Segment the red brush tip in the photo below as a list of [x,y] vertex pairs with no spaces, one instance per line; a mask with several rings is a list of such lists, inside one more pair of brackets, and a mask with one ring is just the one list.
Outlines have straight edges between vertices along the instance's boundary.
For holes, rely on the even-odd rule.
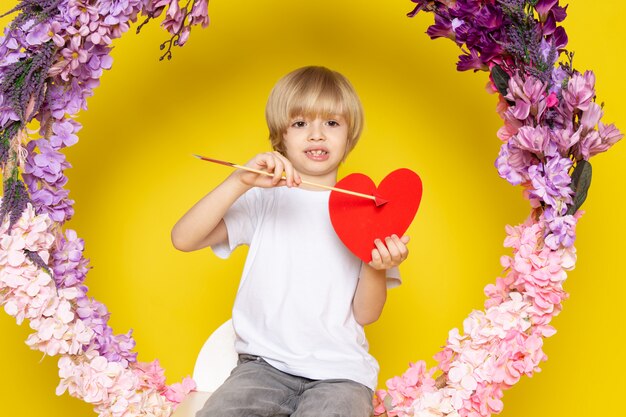
[[374,200],[377,207],[381,206],[387,203],[389,201],[383,198],[378,195],[374,195],[375,199],[376,200]]
[[228,166],[233,166],[234,164],[230,162],[224,161],[219,160],[210,158],[195,154],[192,155],[202,160],[220,164]]

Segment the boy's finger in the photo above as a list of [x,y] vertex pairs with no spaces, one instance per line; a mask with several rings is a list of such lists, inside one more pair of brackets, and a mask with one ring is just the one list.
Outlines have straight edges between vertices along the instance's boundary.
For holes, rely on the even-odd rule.
[[[264,164],[267,171],[268,172],[273,172],[275,168],[275,162],[273,158],[271,157],[267,157],[262,160],[262,161]],[[262,166],[263,165],[259,164],[260,165]]]
[[285,175],[286,179],[286,182],[288,186],[293,186],[294,184],[294,173],[295,171],[291,163],[285,163],[284,166]]
[[394,237],[387,237],[385,240],[386,245],[392,259],[399,259],[401,255],[400,250],[397,245],[397,236],[395,240]]
[[400,240],[405,244],[409,243],[410,239],[411,238],[407,235],[404,235]]
[[282,173],[284,172],[286,180],[286,184],[289,186],[293,186],[294,176],[294,170],[293,166],[289,160],[283,155],[276,151],[272,153],[276,159],[282,163],[282,167],[281,176],[282,178]]
[[372,260],[370,263],[371,266],[380,265],[381,261],[381,257],[379,251],[376,249],[372,249],[371,256],[372,254]]
[[394,234],[392,237],[400,253],[400,260],[402,261],[406,259],[408,255],[408,249],[406,246],[404,241],[396,235]]
[[294,168],[292,162],[283,155],[278,152],[274,152],[279,159],[283,161],[285,173],[288,180],[291,179],[291,185],[299,185],[302,181],[299,173]]
[[281,160],[275,157],[274,161],[275,167],[274,165],[272,184],[276,185],[279,183],[282,178],[282,173],[283,175],[284,168],[283,164]]
[[382,262],[386,264],[390,262],[391,261],[391,257],[389,252],[387,248],[380,238],[375,240],[375,245],[377,248],[380,254]]

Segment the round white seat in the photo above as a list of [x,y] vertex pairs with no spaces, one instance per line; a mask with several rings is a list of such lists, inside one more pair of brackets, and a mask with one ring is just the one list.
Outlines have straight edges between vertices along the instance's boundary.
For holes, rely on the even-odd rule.
[[193,374],[193,378],[197,385],[197,391],[189,394],[172,415],[172,417],[194,417],[197,411],[201,409],[204,404],[211,394],[223,383],[237,363],[238,356],[234,348],[235,340],[235,333],[230,319],[211,334],[201,349],[195,364]]

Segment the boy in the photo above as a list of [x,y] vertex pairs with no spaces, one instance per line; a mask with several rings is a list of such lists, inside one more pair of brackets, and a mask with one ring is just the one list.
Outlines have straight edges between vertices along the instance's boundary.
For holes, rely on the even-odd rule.
[[371,263],[364,264],[344,247],[332,228],[328,212],[329,191],[320,191],[302,185],[302,179],[331,186],[336,183],[338,167],[358,141],[363,126],[363,111],[356,92],[345,77],[324,67],[304,67],[282,77],[271,92],[266,109],[271,144],[276,151],[256,155],[246,165],[273,173],[273,178],[238,169],[187,212],[172,229],[172,242],[177,249],[188,251],[210,246],[218,256],[226,258],[234,248],[242,244],[250,246],[232,313],[239,363],[227,380],[208,400],[198,417],[235,416],[371,416],[372,394],[377,382],[378,363],[369,353],[363,326],[377,320],[385,303],[387,278],[399,278],[395,267],[407,258],[408,237],[392,236],[376,240]]

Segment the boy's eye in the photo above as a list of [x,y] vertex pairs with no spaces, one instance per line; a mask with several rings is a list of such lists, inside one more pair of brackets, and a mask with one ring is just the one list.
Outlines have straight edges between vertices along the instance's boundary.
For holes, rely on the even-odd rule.
[[337,121],[333,120],[329,120],[327,123],[329,126],[334,127],[339,126],[339,123]]
[[296,121],[292,123],[293,128],[294,127],[304,127],[306,126],[306,122],[304,121]]

